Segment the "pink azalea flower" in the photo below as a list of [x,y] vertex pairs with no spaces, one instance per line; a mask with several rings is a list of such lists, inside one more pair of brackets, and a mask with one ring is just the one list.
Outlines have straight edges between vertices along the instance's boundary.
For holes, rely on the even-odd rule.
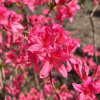
[[[8,48],[9,48],[15,44],[17,45],[18,43],[19,36],[15,35],[17,34],[12,34],[11,32],[7,31],[6,34],[5,41],[6,39],[5,44],[7,47]],[[20,41],[21,41],[21,40],[20,39]]]
[[42,78],[47,77],[47,76],[52,69],[53,67],[54,65],[54,67],[58,73],[62,75],[63,77],[67,77],[67,71],[64,65],[64,64],[61,63],[65,61],[67,61],[65,60],[69,58],[67,54],[64,54],[62,50],[61,51],[61,47],[55,45],[55,47],[53,51],[51,51],[51,53],[50,57],[48,56],[47,56],[45,61],[43,63],[43,67],[40,73],[40,78]]
[[90,67],[91,70],[95,70],[97,68],[97,64],[94,62],[92,58],[91,57],[88,61],[88,63]]
[[88,100],[86,99],[91,100],[98,100],[96,96],[93,94],[97,94],[100,93],[100,85],[96,85],[92,78],[91,77],[87,77],[89,78],[83,83],[83,85],[73,83],[73,86],[78,93],[78,95],[76,99],[77,100]]
[[31,66],[29,65],[34,64],[35,69],[35,73],[38,73],[36,72],[40,71],[39,61],[38,56],[34,54],[29,51],[28,52],[28,64],[27,65]]
[[26,100],[26,98],[22,92],[19,96],[19,100]]
[[81,60],[77,59],[70,59],[69,61],[71,62],[72,66],[72,67],[80,77],[82,80],[82,74],[81,70],[82,68],[82,64]]
[[47,97],[49,97],[55,93],[55,92],[51,84],[45,84],[44,87],[45,95],[46,93]]
[[12,11],[10,21],[9,21],[7,26],[6,27],[7,29],[13,32],[17,33],[19,29],[24,29],[24,27],[19,23],[21,19],[21,15],[18,15],[16,12]]
[[5,53],[6,58],[5,63],[6,64],[10,63],[11,61],[12,63],[12,65],[15,66],[15,60],[17,56],[13,53],[17,50],[12,50],[7,53]]
[[58,73],[60,73],[62,76],[67,77],[67,71],[64,64],[61,62],[64,62],[70,59],[74,52],[75,52],[76,48],[80,46],[78,42],[78,41],[73,38],[73,40],[71,37],[67,37],[69,36],[69,32],[64,30],[60,25],[55,24],[51,26],[49,26],[47,25],[41,28],[41,27],[38,23],[32,30],[28,37],[28,49],[27,47],[28,53],[28,63],[30,64],[34,63],[35,67],[35,72],[39,71],[40,69],[39,64],[40,60],[42,62],[41,64],[43,68],[42,69],[40,73],[40,78],[44,78],[48,76],[49,72],[53,69],[53,65],[54,67]]
[[49,10],[47,9],[45,9],[42,13],[46,15],[48,14]]
[[4,25],[4,26],[8,24],[8,20],[9,16],[11,13],[10,11],[5,8],[3,4],[0,4],[0,24]]
[[42,24],[45,20],[45,17],[41,15],[38,16],[34,14],[33,16],[28,16],[29,21],[32,26],[34,26],[37,22],[38,24],[38,22]]
[[99,76],[100,74],[100,64],[96,69],[93,75],[92,76],[93,79]]
[[[74,71],[78,74],[82,81],[86,80],[88,77],[89,72],[89,68],[85,62],[83,67],[82,68],[82,63],[80,59],[74,57],[70,59],[69,60],[69,61],[67,61],[67,67],[66,68],[68,72],[71,71],[72,67]],[[70,61],[70,64],[69,62]]]
[[[60,89],[60,96],[61,100],[68,100],[66,99],[70,100],[74,100],[73,96],[74,94],[74,92],[73,91],[69,91],[67,86],[65,84],[61,86]],[[56,100],[58,100],[57,98]]]
[[81,59],[82,63],[86,63],[88,59],[87,57],[82,57]]
[[94,0],[94,3],[97,4],[98,2],[98,0]]
[[32,12],[34,11],[34,8],[38,6],[39,5],[40,5],[44,2],[48,2],[48,0],[22,0],[24,3],[25,4],[29,7]]
[[[94,56],[94,46],[92,45],[88,45],[84,47],[83,50],[84,53],[88,53],[89,56]],[[100,55],[98,51],[96,49],[96,55],[99,56]]]
[[[46,24],[47,23],[50,23],[55,24],[55,21],[50,15],[47,19],[46,16],[47,12],[48,14],[48,10],[44,10],[43,13],[44,14],[45,14],[45,16],[43,15],[35,15],[35,14],[32,16],[28,16],[29,21],[31,25],[31,27],[35,25],[36,23],[40,23],[43,24],[44,20]],[[45,20],[45,19],[46,19],[47,20]]]
[[34,1],[36,0],[23,0],[24,4],[25,4],[29,7],[32,12],[33,12],[35,7],[34,6]]
[[[65,4],[66,6],[62,5],[62,6],[57,8],[56,18],[55,19],[57,20],[62,24],[64,20],[64,19],[69,18],[70,22],[74,21],[73,20],[73,16],[78,12],[76,11],[80,9],[80,7],[77,3],[79,2],[75,0],[70,1],[72,2],[66,3]],[[66,7],[67,5],[69,7]]]
[[26,97],[22,92],[19,96],[19,100],[23,100],[21,99],[26,100],[38,100],[38,99],[42,100],[46,99],[44,98],[44,94],[43,93],[38,91],[38,90],[34,88],[30,88],[32,89],[26,94]]
[[83,71],[82,75],[82,77],[83,75],[82,80],[86,80],[88,77],[89,72],[89,68],[86,63],[85,63],[83,67],[82,73]]
[[5,88],[9,94],[14,94],[12,95],[18,96],[19,92],[21,91],[21,87],[24,82],[24,78],[23,75],[19,74],[16,78],[13,78],[12,87],[12,89],[10,84],[8,84]]

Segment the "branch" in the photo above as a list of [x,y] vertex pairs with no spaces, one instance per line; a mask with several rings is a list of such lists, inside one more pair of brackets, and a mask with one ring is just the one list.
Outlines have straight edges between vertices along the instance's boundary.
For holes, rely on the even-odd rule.
[[13,79],[12,75],[10,75],[10,79],[8,80],[10,80],[10,84],[11,94],[11,100],[13,100],[12,88],[12,83]]
[[99,4],[100,3],[97,3],[92,12],[90,16],[92,18],[94,14],[94,13],[96,10]]
[[[94,14],[94,13],[96,10],[99,4],[100,3],[96,4],[96,5],[93,10],[92,12],[88,17],[90,21],[92,29],[93,35],[93,40],[94,50],[94,54],[96,62],[98,65],[98,60],[96,54],[95,39],[95,31],[93,22],[92,18]],[[81,4],[81,6],[83,9],[86,15],[88,13],[86,12],[83,4]]]
[[50,74],[50,80],[53,88],[56,94],[59,99],[60,100],[61,100],[59,94],[57,92],[52,80],[51,71]]
[[24,8],[25,7],[22,7],[22,11],[23,11],[25,17],[24,21],[26,22],[26,26],[28,27],[26,29],[29,33],[29,21],[27,17],[27,14]]
[[44,26],[48,17],[49,17],[49,15],[52,10],[51,8],[48,13],[49,14],[47,14],[42,26]]
[[38,91],[40,90],[39,81],[38,83],[37,73],[35,73],[35,69],[33,65],[33,70],[35,79],[36,87]]
[[93,34],[93,40],[94,50],[94,54],[97,65],[98,64],[98,60],[96,55],[96,51],[95,42],[95,33],[93,21],[91,17],[89,17],[91,23]]

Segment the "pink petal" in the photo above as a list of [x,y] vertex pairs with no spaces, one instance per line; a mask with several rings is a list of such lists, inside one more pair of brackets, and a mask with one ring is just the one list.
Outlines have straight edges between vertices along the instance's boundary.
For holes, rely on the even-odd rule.
[[86,98],[84,94],[85,93],[80,93],[78,97],[77,96],[76,100],[86,100]]
[[96,85],[93,83],[92,82],[89,86],[90,90],[91,93],[95,94],[99,94],[100,92],[100,85]]
[[98,77],[98,76],[100,73],[100,65],[99,65],[92,76],[92,78],[94,78]]
[[72,64],[76,64],[76,60],[74,59],[70,59],[70,61]]
[[75,90],[80,93],[80,92],[84,92],[84,87],[83,89],[82,85],[73,83],[74,84],[72,84]]
[[10,27],[12,28],[11,31],[12,31],[16,33],[17,33],[17,28],[13,26]]
[[6,25],[8,24],[8,20],[1,20],[1,24]]
[[67,72],[70,72],[72,69],[72,67],[70,63],[69,62],[68,60],[67,62],[67,67],[66,68]]
[[85,62],[83,69],[83,79],[87,79],[89,72],[89,70],[87,64]]
[[73,16],[69,18],[70,22],[73,22]]
[[57,67],[55,67],[56,71],[64,77],[67,77],[67,71],[64,65],[60,63],[59,64],[58,62]]
[[32,45],[27,49],[32,52],[39,51],[40,49],[40,45],[39,44],[36,44]]
[[46,61],[40,73],[40,78],[44,78],[48,76],[49,72],[51,71],[53,67],[49,62],[50,61]]
[[34,6],[32,5],[28,5],[28,6],[33,13],[34,10]]
[[59,0],[55,0],[56,4],[60,3],[59,2]]
[[24,28],[21,24],[17,23],[11,25],[15,27],[18,29],[24,29]]
[[76,60],[76,64],[73,65],[73,68],[77,73],[80,77],[82,80],[82,71],[81,73],[82,68],[82,64],[81,60],[77,59]]
[[90,93],[91,94],[89,94],[87,99],[92,100],[98,100],[98,99],[95,95]]
[[89,76],[85,82],[84,81],[83,87],[86,87],[92,82],[92,78],[90,77]]

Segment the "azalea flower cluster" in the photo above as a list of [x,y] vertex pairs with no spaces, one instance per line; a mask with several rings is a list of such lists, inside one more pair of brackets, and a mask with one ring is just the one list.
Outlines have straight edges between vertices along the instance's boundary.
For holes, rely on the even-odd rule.
[[16,77],[18,78],[13,78],[12,83],[12,88],[10,88],[10,84],[9,83],[6,87],[5,85],[5,89],[6,89],[8,93],[13,95],[18,96],[20,91],[21,91],[21,88],[25,81],[24,77],[22,77],[24,76],[20,74]]
[[50,0],[0,0],[0,3],[4,3],[5,1],[6,5],[9,5],[13,3],[17,3],[21,8],[23,5],[27,5],[33,13],[34,10],[35,8],[36,7],[43,4],[48,2]]
[[[100,67],[99,65],[92,76],[88,76],[89,74],[89,68],[86,63],[85,63],[83,67],[81,67],[81,71],[80,69],[78,73],[81,73],[77,75],[81,76],[80,77],[83,83],[82,84],[82,85],[74,83],[73,82],[73,86],[77,92],[77,99],[75,100],[81,100],[81,99],[85,100],[89,99],[94,100],[98,100],[96,96],[95,95],[95,94],[99,94],[100,92],[100,77],[99,70],[100,72]],[[94,79],[97,78],[96,80]]]
[[[44,21],[45,23],[55,24],[56,23],[55,20],[52,18],[51,14],[49,14],[49,16],[46,18],[46,15],[48,14],[49,10],[48,9],[45,9],[42,13],[41,15],[37,15],[35,14],[33,16],[28,16],[28,20],[29,20],[30,25],[33,27],[36,23],[41,23],[42,24]],[[45,19],[47,19],[45,20]],[[42,15],[43,14],[43,15]]]
[[[93,100],[97,100],[97,97],[94,95],[100,93],[100,73],[99,75],[100,66],[96,64],[95,60],[93,59],[94,53],[94,45],[88,45],[83,48],[83,56],[87,53],[88,57],[79,57],[74,55],[77,48],[80,47],[80,42],[71,36],[76,32],[71,32],[67,31],[62,27],[63,21],[67,18],[69,18],[70,22],[74,22],[73,21],[74,16],[80,8],[77,0],[0,0],[0,92],[1,90],[0,96],[3,95],[3,100],[40,100],[45,100],[49,98],[53,99],[58,100],[57,92],[61,100],[88,100],[86,99]],[[58,86],[58,79],[51,79],[56,70],[60,74],[65,78],[69,77],[68,76],[68,72],[71,72],[73,69],[79,76],[81,81],[80,84],[75,84],[77,83],[71,82],[75,90],[68,90],[68,88],[65,84]],[[49,8],[42,11],[41,15],[34,14],[35,8],[40,7],[45,5],[49,7]],[[32,16],[28,15],[25,9],[27,5],[33,14]],[[11,10],[10,5],[16,5],[19,9],[17,13],[17,11]],[[33,85],[34,87],[29,86],[30,81],[35,80]],[[40,85],[41,91],[37,88],[40,82],[42,79],[42,85]],[[100,54],[96,49],[96,56],[100,56]],[[51,12],[55,13],[53,18]],[[54,20],[57,20],[61,23],[59,24]],[[95,3],[98,3],[98,0],[94,0]],[[33,75],[31,79],[28,76]],[[28,86],[30,87],[26,90],[27,85]],[[56,90],[55,91],[55,87],[58,87]],[[74,93],[76,89],[77,93]]]
[[[86,52],[88,56],[94,56],[94,46],[92,45],[88,45],[83,48],[83,53],[86,54]],[[99,56],[100,54],[96,48],[96,56]]]
[[[18,97],[19,100],[36,100],[40,99],[41,100],[45,100],[46,97],[50,98],[51,97],[52,97],[56,100],[58,100],[57,96],[55,94],[54,90],[52,91],[53,88],[52,85],[47,82],[48,83],[44,84],[44,91],[46,92],[42,93],[44,92],[39,92],[37,89],[33,88],[32,87],[26,95],[25,94],[21,92]],[[74,100],[73,94],[74,95],[75,95],[74,91],[69,91],[67,86],[65,84],[60,87],[60,90],[57,91],[60,93],[61,100],[67,100],[65,99]],[[11,97],[10,96],[6,97],[9,98],[6,100],[11,100]],[[16,100],[16,98],[13,99]]]
[[39,70],[40,72],[40,68],[39,64],[41,60],[41,64],[43,67],[40,73],[40,78],[44,78],[48,76],[50,71],[54,68],[53,67],[55,68],[57,72],[61,74],[62,76],[67,77],[67,70],[70,69],[68,65],[66,70],[64,63],[63,65],[63,62],[67,62],[69,60],[73,57],[73,54],[77,47],[81,46],[80,45],[76,39],[70,37],[70,36],[69,32],[64,30],[60,25],[55,24],[51,26],[46,25],[42,27],[39,24],[35,26],[34,27],[31,32],[28,36],[28,49],[27,47],[28,53],[28,64],[33,64],[34,62],[35,68],[35,72],[36,74]]
[[[73,22],[73,17],[77,12],[77,10],[80,10],[80,6],[78,5],[78,1],[76,0],[70,0],[72,1],[68,3],[64,3],[63,6],[61,6],[57,8],[56,17],[55,19],[57,20],[62,24],[65,19],[68,18],[69,18],[70,22]],[[62,3],[60,0],[58,3]],[[63,1],[65,0],[61,0]]]

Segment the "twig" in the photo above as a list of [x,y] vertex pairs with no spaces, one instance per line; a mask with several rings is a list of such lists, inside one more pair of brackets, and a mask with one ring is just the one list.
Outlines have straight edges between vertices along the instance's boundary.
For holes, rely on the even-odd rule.
[[52,10],[53,9],[50,9],[47,15],[46,16],[46,17],[42,25],[43,27],[45,25],[46,21],[49,16],[49,15]]
[[[100,3],[96,4],[96,5],[93,10],[92,12],[88,17],[90,21],[92,29],[93,35],[93,40],[94,50],[94,54],[96,62],[98,65],[98,60],[96,54],[95,39],[95,31],[93,22],[92,18],[94,14],[94,13],[97,8],[99,4]],[[86,15],[88,13],[86,12],[83,4],[81,4],[81,6],[83,9]]]
[[94,50],[94,54],[96,62],[98,65],[98,60],[96,55],[96,51],[95,42],[95,33],[93,21],[91,17],[89,18],[91,23],[93,34],[93,38]]
[[50,74],[50,80],[53,88],[56,94],[59,99],[60,100],[61,100],[59,94],[57,92],[52,80],[51,71]]
[[82,28],[81,27],[79,28],[75,31],[74,31],[67,35],[67,37],[69,37],[73,35],[78,31]]
[[[50,8],[50,9],[47,15],[46,16],[45,21],[44,21],[42,26],[44,26],[47,19],[50,13],[54,8],[55,7],[55,3],[54,0],[51,0],[51,2],[54,6]],[[62,5],[66,6],[64,4],[64,3],[68,3],[72,1],[73,0],[67,0],[69,1],[63,3]]]
[[37,75],[37,73],[33,74],[35,75],[35,80],[37,89],[39,90],[40,87],[39,86]]
[[12,74],[10,77],[10,81],[11,85],[10,83],[11,93],[11,100],[13,100],[12,88],[12,82],[13,78],[12,80]]
[[29,31],[29,21],[27,17],[27,14],[24,8],[22,6],[22,10],[23,12],[25,17],[24,21],[26,21],[27,29],[25,30]]
[[[5,84],[6,84],[5,80],[5,76],[3,64],[2,67],[0,69],[0,82],[2,89],[1,91],[3,92],[0,94],[0,99],[0,100],[4,100],[5,99],[1,99],[2,98],[6,96]],[[3,63],[1,58],[0,61],[0,65]]]
[[39,92],[40,89],[38,80],[37,75],[37,73],[35,73],[34,69],[34,65],[33,68],[35,79],[36,86]]
[[5,77],[4,68],[1,69],[2,72],[2,76],[5,81]]
[[99,4],[100,3],[97,3],[92,12],[90,16],[92,18],[94,14],[94,13],[96,10]]
[[3,89],[3,85],[2,76],[1,69],[0,72],[0,80],[1,86]]
[[95,14],[93,14],[94,16],[99,13],[100,13],[100,10],[97,11],[93,13]]
[[[34,76],[35,78],[36,88],[39,92],[40,90],[40,88],[37,76],[37,72],[36,74],[35,72],[34,68],[35,69],[33,65]],[[41,100],[41,96],[39,95],[39,100]],[[38,93],[40,94],[40,92]]]

